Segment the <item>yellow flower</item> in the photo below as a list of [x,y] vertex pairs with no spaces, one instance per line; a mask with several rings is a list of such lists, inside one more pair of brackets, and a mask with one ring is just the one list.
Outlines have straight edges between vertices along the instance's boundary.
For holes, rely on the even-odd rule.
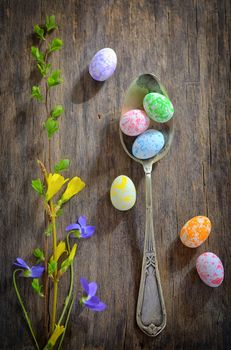
[[76,242],[73,246],[68,258],[68,259],[71,263],[74,259],[76,252],[77,246]]
[[55,345],[57,340],[63,332],[64,332],[65,328],[64,326],[56,325],[55,329],[48,342],[49,345],[53,347]]
[[75,195],[79,192],[85,187],[85,183],[78,177],[73,177],[69,182],[66,189],[61,198],[61,202],[62,204],[66,202]]
[[[56,261],[58,261],[60,257],[61,256],[66,252],[67,254],[66,245],[65,241],[60,241],[56,249]],[[53,259],[53,254],[50,259],[51,262]]]
[[77,245],[76,243],[75,243],[72,248],[70,253],[69,254],[68,258],[62,262],[61,267],[59,271],[59,277],[61,277],[67,270],[71,265],[72,264],[76,253]]
[[59,174],[56,173],[52,174],[51,173],[48,175],[47,182],[47,186],[48,186],[46,194],[46,200],[49,201],[62,187],[69,179],[66,179],[65,181],[64,177]]

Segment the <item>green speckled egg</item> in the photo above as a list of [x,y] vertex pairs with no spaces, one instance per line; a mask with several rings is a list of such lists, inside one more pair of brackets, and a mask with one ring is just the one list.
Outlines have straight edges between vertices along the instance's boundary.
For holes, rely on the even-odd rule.
[[168,98],[161,94],[152,92],[152,93],[147,94],[144,98],[143,103],[144,108],[148,116],[152,119],[157,122],[163,123],[169,121],[172,117],[174,113],[174,109],[172,104],[170,100]]

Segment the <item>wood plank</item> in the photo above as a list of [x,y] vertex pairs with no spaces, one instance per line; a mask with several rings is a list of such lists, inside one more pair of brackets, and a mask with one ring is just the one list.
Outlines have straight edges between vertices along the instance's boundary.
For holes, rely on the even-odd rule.
[[[81,244],[75,268],[77,280],[82,276],[99,283],[99,295],[108,305],[107,312],[94,314],[86,310],[78,317],[73,314],[63,349],[111,350],[172,349],[229,349],[231,340],[230,332],[231,320],[230,270],[231,256],[229,247],[230,215],[230,100],[230,4],[228,0],[214,1],[147,1],[76,0],[52,2],[45,0],[5,0],[0,2],[0,63],[1,67],[0,94],[1,175],[0,180],[1,198],[0,205],[1,273],[0,296],[2,314],[1,323],[0,349],[25,350],[33,349],[12,286],[12,263],[18,255],[30,260],[32,249],[40,244],[44,227],[42,206],[30,186],[31,179],[40,176],[35,159],[48,160],[46,137],[41,127],[44,117],[44,108],[30,100],[30,88],[37,78],[34,72],[34,63],[29,53],[32,42],[31,32],[35,23],[41,23],[46,15],[55,14],[60,25],[60,35],[64,42],[64,49],[54,57],[54,64],[63,71],[64,85],[55,89],[50,98],[50,103],[64,103],[66,115],[62,117],[60,131],[52,141],[52,163],[65,156],[72,160],[69,175],[77,174],[86,181],[87,187],[67,208],[59,226],[59,238],[67,225],[83,213],[98,227],[95,236]],[[153,173],[154,226],[160,271],[168,318],[166,330],[155,339],[148,338],[139,331],[135,321],[135,315],[141,269],[145,214],[144,180],[142,168],[128,159],[120,144],[118,130],[118,121],[125,91],[132,79],[142,72],[154,72],[166,87],[175,107],[175,136],[172,148],[168,156],[155,166]],[[191,217],[199,214],[208,215],[213,225],[211,236],[200,248],[191,251],[182,245],[178,237],[179,228]],[[221,287],[213,290],[202,284],[195,271],[195,259],[204,251],[213,251],[222,259],[225,269],[225,280]],[[117,212],[110,203],[109,190],[113,179],[121,173],[131,177],[137,188],[137,203],[134,209],[126,213]],[[87,65],[96,51],[104,47],[112,47],[118,55],[118,68],[110,80],[100,85],[91,80],[87,72]],[[32,295],[29,284],[19,281],[29,307],[35,314],[33,321],[42,339],[42,303]],[[65,282],[59,298],[64,298]]]

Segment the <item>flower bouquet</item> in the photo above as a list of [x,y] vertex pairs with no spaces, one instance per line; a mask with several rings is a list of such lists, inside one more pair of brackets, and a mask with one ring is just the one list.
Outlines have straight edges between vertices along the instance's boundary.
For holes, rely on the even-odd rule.
[[[83,291],[79,297],[74,289],[74,269],[73,264],[77,249],[77,240],[91,237],[95,231],[95,227],[87,224],[86,216],[79,216],[76,222],[67,226],[64,239],[58,241],[57,220],[62,214],[66,203],[84,189],[85,184],[79,177],[65,178],[61,173],[69,168],[70,163],[69,159],[61,159],[52,169],[51,160],[52,137],[59,129],[59,119],[64,112],[64,108],[61,104],[56,105],[50,110],[48,104],[50,90],[62,83],[61,71],[53,69],[51,59],[53,53],[60,50],[63,45],[62,39],[53,35],[58,31],[55,15],[47,16],[44,26],[34,25],[34,34],[38,41],[38,46],[31,46],[31,53],[35,61],[38,71],[42,78],[40,86],[35,84],[32,88],[31,97],[39,102],[45,104],[46,116],[43,126],[46,131],[49,142],[48,154],[49,158],[47,166],[41,161],[37,160],[41,173],[41,178],[32,180],[31,186],[41,198],[44,208],[46,229],[42,238],[43,248],[38,247],[34,249],[33,255],[36,260],[32,267],[19,256],[14,262],[13,283],[23,314],[37,350],[43,349],[47,350],[55,348],[61,349],[71,312],[76,301],[81,309],[86,307],[94,311],[102,311],[107,307],[96,295],[98,285],[94,282],[88,282],[83,276],[80,280]],[[40,297],[44,299],[44,332],[45,344],[39,344],[27,310],[17,284],[17,277],[23,277],[31,280],[32,290]],[[62,284],[62,277],[67,271],[70,275],[68,292],[65,300],[61,300],[62,308],[60,313],[56,312],[59,299],[59,288]],[[50,306],[50,294],[52,302]],[[49,318],[50,310],[52,316]],[[51,35],[52,39],[48,40]]]

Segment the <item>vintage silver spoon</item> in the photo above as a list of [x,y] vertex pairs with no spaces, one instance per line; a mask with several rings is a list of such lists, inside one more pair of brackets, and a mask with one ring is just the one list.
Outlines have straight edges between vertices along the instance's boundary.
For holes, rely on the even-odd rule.
[[[157,260],[155,244],[153,222],[152,193],[152,184],[151,179],[152,165],[165,156],[171,145],[173,137],[173,119],[166,123],[157,123],[152,121],[151,126],[163,133],[165,138],[165,146],[157,155],[150,159],[146,160],[140,160],[133,156],[131,150],[134,138],[124,135],[120,129],[120,139],[125,152],[134,160],[142,165],[145,173],[146,191],[146,215],[145,236],[142,268],[136,315],[137,323],[140,329],[146,334],[153,337],[158,335],[166,326],[166,312],[160,279]],[[150,92],[157,92],[168,97],[166,90],[159,82],[153,74],[142,74],[132,82],[125,94],[124,102],[121,115],[132,109],[143,109],[143,99],[146,94]]]

